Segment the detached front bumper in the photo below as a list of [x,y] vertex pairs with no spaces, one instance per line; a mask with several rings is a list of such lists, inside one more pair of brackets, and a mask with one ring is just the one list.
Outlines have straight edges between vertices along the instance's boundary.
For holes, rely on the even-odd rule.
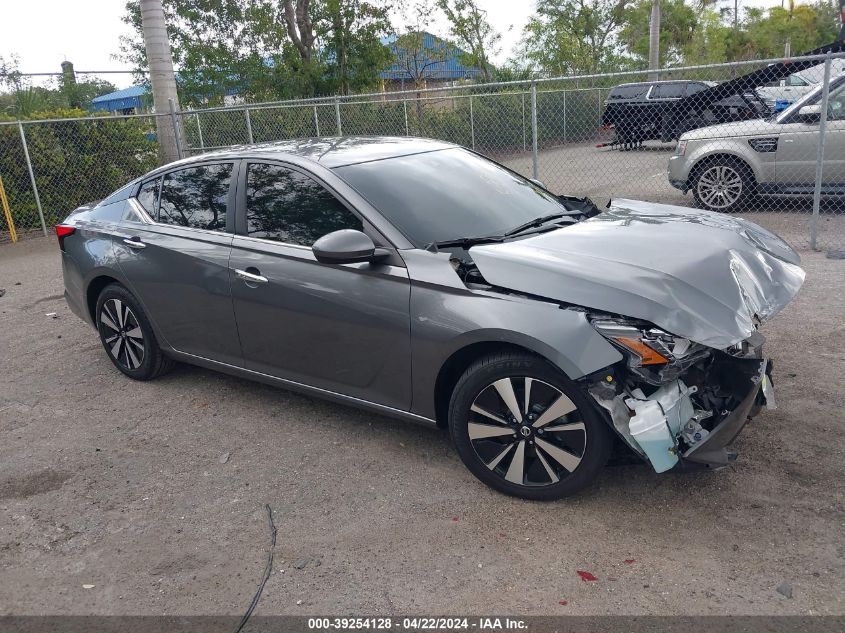
[[762,360],[758,374],[751,378],[752,385],[745,397],[735,409],[713,429],[705,439],[694,445],[682,454],[679,464],[691,462],[713,468],[723,467],[735,459],[736,454],[728,449],[750,419],[759,411],[760,405],[767,404],[770,408],[774,408],[773,389],[770,376],[772,361]]

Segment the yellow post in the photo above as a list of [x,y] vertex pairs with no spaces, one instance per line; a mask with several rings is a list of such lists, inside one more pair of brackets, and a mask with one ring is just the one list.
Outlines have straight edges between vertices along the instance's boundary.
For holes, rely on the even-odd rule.
[[17,235],[13,219],[11,213],[7,197],[3,183],[2,176],[0,176],[0,203],[2,206],[4,214],[8,227],[11,239],[13,243],[17,241]]

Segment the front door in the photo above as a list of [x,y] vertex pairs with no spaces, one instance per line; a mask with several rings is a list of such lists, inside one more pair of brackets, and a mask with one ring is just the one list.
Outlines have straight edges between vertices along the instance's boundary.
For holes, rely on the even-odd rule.
[[256,162],[248,164],[238,208],[245,216],[233,243],[230,267],[233,300],[245,365],[248,369],[404,410],[411,408],[409,296],[410,286],[407,270],[400,265],[368,264],[327,265],[317,262],[310,247],[319,237],[339,229],[364,229],[360,217],[310,175],[289,166]]
[[[818,144],[820,139],[819,122],[801,122],[796,120],[782,125],[776,156],[776,171],[778,183],[787,191],[794,190],[805,193],[812,190],[815,180]],[[845,185],[845,83],[831,90],[828,100],[828,112],[822,182],[827,187]],[[814,103],[821,103],[819,95]]]

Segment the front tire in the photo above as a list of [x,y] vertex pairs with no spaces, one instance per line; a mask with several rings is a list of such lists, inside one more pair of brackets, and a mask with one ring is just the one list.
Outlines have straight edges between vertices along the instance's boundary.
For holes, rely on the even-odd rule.
[[174,362],[162,353],[149,320],[135,297],[124,287],[118,284],[109,284],[101,293],[96,304],[96,323],[102,344],[110,360],[121,372],[132,379],[145,381],[158,377],[172,368]]
[[570,380],[544,359],[527,354],[506,352],[483,357],[470,366],[458,381],[452,395],[449,412],[449,426],[452,439],[463,462],[476,477],[491,487],[506,494],[532,500],[554,500],[576,493],[592,483],[607,461],[613,444],[610,431],[580,389]]
[[754,178],[746,164],[738,160],[718,159],[710,162],[697,169],[692,186],[693,195],[698,206],[712,211],[730,213],[743,210],[752,193],[754,185]]

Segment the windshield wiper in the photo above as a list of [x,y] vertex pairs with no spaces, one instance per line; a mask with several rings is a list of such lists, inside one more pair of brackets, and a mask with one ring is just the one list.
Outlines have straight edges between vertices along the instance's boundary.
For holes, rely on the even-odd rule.
[[504,233],[503,237],[510,237],[523,232],[529,229],[536,228],[551,221],[573,216],[578,214],[571,211],[566,212],[560,212],[540,217],[520,225]]
[[495,243],[503,241],[504,236],[480,236],[476,237],[464,237],[448,240],[433,242],[426,246],[424,250],[435,250],[439,248],[449,248],[458,246],[466,250],[472,246],[480,244]]

